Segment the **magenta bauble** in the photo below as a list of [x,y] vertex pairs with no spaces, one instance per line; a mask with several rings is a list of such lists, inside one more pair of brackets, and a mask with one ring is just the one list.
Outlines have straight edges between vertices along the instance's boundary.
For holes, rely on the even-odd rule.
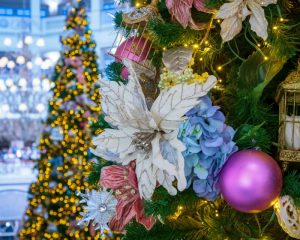
[[146,59],[150,51],[151,46],[151,42],[145,38],[141,37],[130,37],[117,47],[115,54],[116,60],[116,61],[120,61],[126,58],[132,60],[136,62],[141,62]]
[[220,174],[219,182],[218,182],[221,193],[227,203],[238,211],[249,213],[255,213],[260,212],[272,206],[281,193],[282,185],[282,173],[276,161],[269,155],[263,152],[255,150],[244,150],[233,154],[227,161]]
[[124,67],[121,72],[121,77],[125,80],[127,80],[129,76],[129,72],[127,68],[125,67]]

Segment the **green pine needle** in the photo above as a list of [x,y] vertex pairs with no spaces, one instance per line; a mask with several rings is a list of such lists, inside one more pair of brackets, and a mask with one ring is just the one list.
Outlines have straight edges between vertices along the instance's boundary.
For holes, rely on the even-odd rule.
[[150,20],[149,23],[148,27],[150,31],[151,31],[153,35],[153,39],[156,44],[163,47],[170,48],[176,46],[181,46],[185,44],[189,45],[195,43],[199,38],[201,34],[201,32],[189,28],[183,29],[182,26],[176,23],[169,23],[156,20]]
[[291,171],[293,172],[289,172],[284,178],[283,185],[282,195],[288,195],[292,197],[294,201],[296,206],[299,208],[300,206],[300,173],[296,171]]
[[113,163],[108,161],[102,160],[101,160],[97,163],[92,163],[91,167],[91,171],[89,175],[87,180],[90,185],[96,185],[98,184],[100,179],[101,169],[104,167],[112,165]]
[[124,64],[123,66],[122,62],[113,62],[106,67],[105,72],[108,79],[108,80],[112,81],[121,82],[125,82],[124,80],[121,76],[122,69],[124,68]]
[[98,121],[95,123],[91,125],[91,130],[94,132],[100,129],[110,128],[110,125],[106,122],[104,118],[105,118],[104,114],[102,112],[98,117]]
[[264,123],[258,125],[242,124],[237,131],[235,135],[235,141],[239,149],[249,149],[258,148],[262,151],[269,152],[271,147],[272,141],[270,134],[269,135],[268,131],[262,126],[266,124]]

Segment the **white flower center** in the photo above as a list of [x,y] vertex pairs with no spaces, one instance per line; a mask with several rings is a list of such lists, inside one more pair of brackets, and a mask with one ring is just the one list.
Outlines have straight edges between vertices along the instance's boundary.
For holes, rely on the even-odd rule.
[[151,143],[152,141],[155,137],[158,132],[158,131],[155,130],[154,132],[139,132],[134,134],[134,138],[132,142],[135,146],[137,150],[141,150],[147,153],[149,153],[150,152],[152,148]]
[[105,212],[107,209],[107,205],[103,203],[99,205],[99,209],[101,213]]

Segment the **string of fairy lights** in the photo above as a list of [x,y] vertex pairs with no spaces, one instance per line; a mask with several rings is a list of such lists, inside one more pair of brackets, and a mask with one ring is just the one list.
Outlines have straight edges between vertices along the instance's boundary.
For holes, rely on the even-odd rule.
[[[206,55],[206,53],[213,50],[212,46],[209,40],[204,40],[204,41],[200,43],[194,43],[190,44],[186,43],[182,45],[185,47],[192,47],[194,50],[194,55],[200,52],[200,55]],[[259,42],[254,38],[253,39],[255,42],[246,37],[247,42],[255,48],[255,50],[259,51],[263,57],[265,61],[267,61],[271,58],[265,54],[261,49],[262,48],[271,46],[269,45],[271,44],[267,41]],[[230,59],[228,62],[216,64],[213,69],[215,69],[219,72],[223,71],[225,67],[237,59],[239,59],[243,61],[247,60],[242,58],[231,48],[230,43],[226,43],[228,44],[231,51],[235,56],[235,57]],[[281,17],[278,21],[281,21],[272,27],[273,32],[279,35],[283,32],[281,32],[282,25],[281,27],[280,23],[285,23],[287,20]],[[137,7],[141,7],[145,5],[147,3],[142,4],[138,2],[134,5]],[[221,24],[221,19],[216,19],[218,20],[214,20],[214,23]],[[200,57],[198,61],[203,62],[204,61],[204,57]],[[165,51],[168,49],[165,47],[163,47],[163,51]],[[222,82],[222,79],[221,81],[218,82]]]

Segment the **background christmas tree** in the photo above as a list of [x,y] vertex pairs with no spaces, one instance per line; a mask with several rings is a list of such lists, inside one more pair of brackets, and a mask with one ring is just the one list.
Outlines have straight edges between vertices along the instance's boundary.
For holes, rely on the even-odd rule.
[[[120,84],[128,84],[128,67],[120,61],[126,58],[139,63],[136,68],[137,75],[143,87],[147,81],[151,84],[159,82],[160,91],[190,79],[205,80],[204,71],[215,75],[219,81],[210,94],[214,105],[219,105],[226,118],[226,123],[236,130],[234,141],[239,149],[258,149],[267,153],[277,160],[278,124],[278,108],[275,100],[276,90],[281,82],[296,68],[299,57],[300,30],[300,5],[298,1],[289,0],[267,1],[248,0],[244,1],[231,1],[231,6],[226,9],[225,1],[208,0],[182,1],[152,1],[151,6],[149,1],[131,1],[131,4],[142,9],[130,15],[118,12],[115,19],[116,28],[128,40],[116,46],[116,61],[107,67],[106,74],[109,81],[116,81]],[[133,240],[145,239],[150,240],[174,240],[181,239],[194,240],[205,239],[210,240],[265,239],[291,239],[279,224],[273,208],[256,214],[242,213],[232,208],[220,197],[212,202],[212,194],[216,193],[213,185],[207,184],[207,189],[203,190],[202,197],[197,196],[192,187],[172,197],[162,186],[157,187],[150,200],[143,200],[145,215],[155,217],[156,222],[150,230],[145,228],[145,222],[131,214],[131,223],[125,225],[124,239]],[[195,75],[191,76],[190,72],[180,73],[184,76],[169,73],[170,66],[164,61],[169,50],[176,52],[178,48],[192,49],[192,62],[189,66]],[[108,170],[108,165],[122,163],[118,158],[115,162],[105,161],[96,164],[88,180],[98,186],[99,179],[103,186],[111,188],[115,191],[115,196],[128,196],[124,189],[109,185],[105,178],[113,179],[113,169]],[[292,165],[284,175],[283,190],[281,194],[291,196],[299,212],[300,182],[299,165]],[[154,78],[147,76],[148,70],[144,70],[144,75],[141,74],[140,65],[144,65],[148,58],[157,72]],[[104,157],[113,158],[101,152],[107,144],[97,137],[94,142],[100,150],[94,154]],[[176,67],[181,68],[180,64],[184,61],[186,50],[180,49],[179,54],[170,54],[172,59],[178,58]],[[117,123],[110,127],[102,117],[99,126],[116,128]],[[123,213],[127,218],[128,205],[123,204]],[[116,226],[114,217],[110,225],[112,229]],[[145,20],[144,16],[151,12],[151,17]],[[114,110],[108,108],[106,112],[114,114]],[[181,132],[181,139],[184,139],[186,132]],[[186,125],[181,125],[182,130],[186,130]],[[151,41],[151,47],[147,46],[147,41]],[[149,93],[143,89],[145,95],[149,97]],[[193,169],[195,176],[200,173]],[[125,172],[133,167],[125,167]],[[111,143],[112,152],[116,151]],[[107,235],[107,239],[115,238]],[[142,11],[146,5],[147,11]],[[203,179],[208,182],[208,176]]]
[[78,199],[75,191],[81,191],[90,187],[84,179],[89,169],[87,162],[91,155],[88,153],[92,132],[90,126],[96,122],[100,109],[100,98],[96,84],[99,74],[95,49],[96,45],[92,38],[92,34],[88,24],[84,6],[79,0],[76,5],[70,7],[66,21],[65,30],[61,39],[63,48],[60,59],[55,68],[55,73],[52,79],[55,85],[53,89],[53,98],[49,104],[49,114],[42,137],[40,141],[41,159],[37,161],[38,175],[37,180],[31,187],[32,197],[26,213],[24,226],[20,234],[20,239],[90,239],[87,228],[78,229],[77,222],[80,217],[81,207],[77,205]]

